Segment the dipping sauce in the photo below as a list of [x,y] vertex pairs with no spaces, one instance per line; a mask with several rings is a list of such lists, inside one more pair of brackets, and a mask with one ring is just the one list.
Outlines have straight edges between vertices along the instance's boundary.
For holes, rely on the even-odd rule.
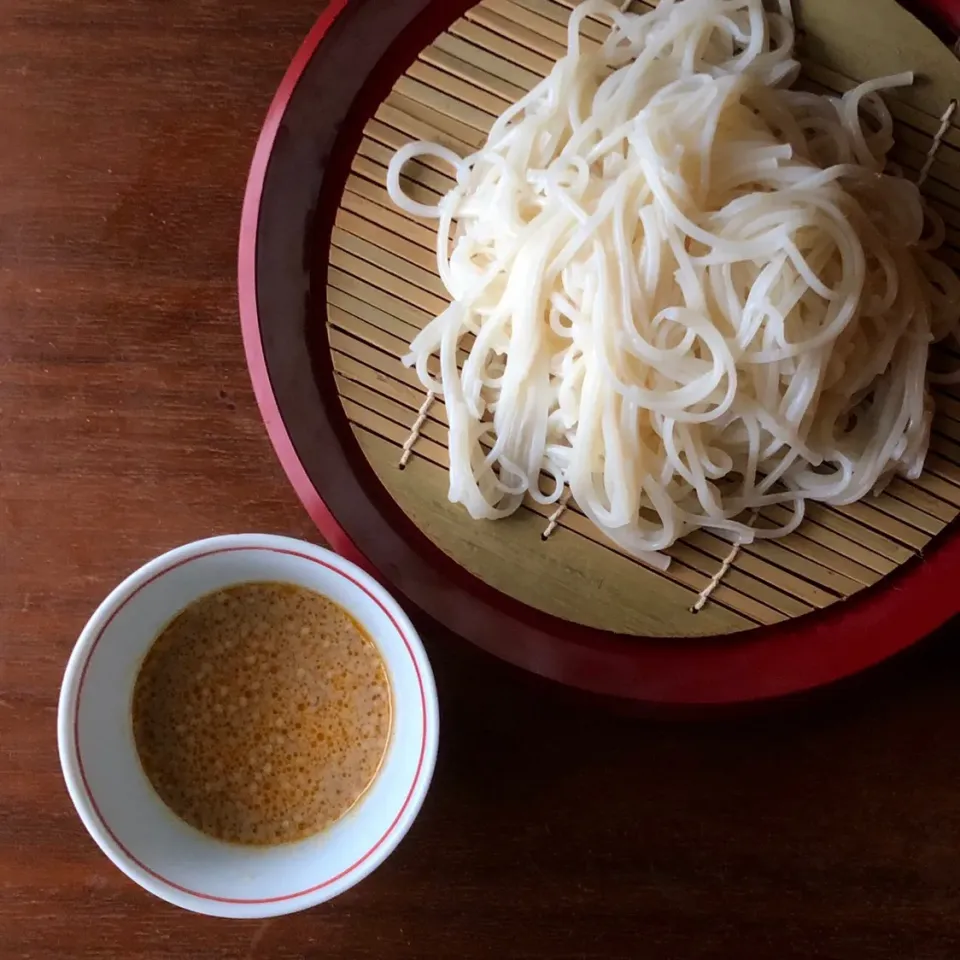
[[246,583],[203,596],[184,610],[165,628],[146,655],[136,682],[133,701],[133,729],[142,766],[154,789],[175,814],[204,833],[228,842],[263,845],[295,841],[317,833],[343,816],[371,784],[385,753],[391,727],[391,693],[385,666],[377,647],[345,611],[327,597],[301,587],[278,583]]

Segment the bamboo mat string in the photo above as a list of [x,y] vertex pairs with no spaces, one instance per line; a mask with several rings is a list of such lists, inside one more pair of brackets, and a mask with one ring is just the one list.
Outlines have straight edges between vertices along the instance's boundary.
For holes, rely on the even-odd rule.
[[922,186],[928,177],[937,153],[950,126],[953,117],[958,105],[957,99],[952,99],[948,105],[941,118],[940,126],[935,135],[917,179],[917,186]]
[[721,566],[701,592],[691,609],[691,613],[699,613],[704,607],[713,593],[720,584],[723,578],[735,561],[740,551],[742,545],[739,541],[734,543],[730,551],[723,561]]
[[541,540],[546,541],[557,527],[560,519],[567,508],[570,497],[569,488],[566,488],[560,498],[557,509],[552,513],[548,519],[548,523],[541,535]]
[[[722,562],[720,567],[700,593],[695,603],[691,608],[691,613],[699,613],[704,607],[736,560],[744,543],[740,541],[736,541]],[[753,513],[747,525],[752,525],[756,519],[756,513]]]
[[425,399],[419,410],[409,435],[403,445],[398,465],[400,469],[404,469],[408,462],[414,445],[426,420],[429,410],[436,398],[435,392],[431,390],[426,393]]

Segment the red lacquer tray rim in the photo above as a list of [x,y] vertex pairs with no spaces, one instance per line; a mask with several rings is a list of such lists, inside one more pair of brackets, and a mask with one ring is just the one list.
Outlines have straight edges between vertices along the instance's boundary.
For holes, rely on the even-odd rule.
[[[627,698],[655,707],[684,707],[744,703],[800,693],[850,677],[914,645],[960,610],[960,594],[956,595],[952,574],[960,568],[960,539],[951,528],[919,558],[885,579],[882,585],[795,620],[728,636],[684,639],[623,637],[570,623],[552,636],[528,625],[530,617],[550,624],[555,619],[527,607],[528,617],[513,624],[517,634],[508,638],[479,628],[467,639],[510,662],[556,681],[597,693]],[[299,81],[332,25],[353,0],[331,0],[295,55],[271,103],[253,157],[243,203],[238,254],[238,294],[244,349],[257,402],[271,441],[287,477],[316,526],[336,551],[374,573],[390,589],[397,590],[368,560],[328,508],[300,458],[286,426],[269,376],[262,338],[257,285],[258,226],[267,171],[280,125]],[[952,0],[935,0],[946,13]],[[533,659],[528,654],[531,644],[541,648]]]

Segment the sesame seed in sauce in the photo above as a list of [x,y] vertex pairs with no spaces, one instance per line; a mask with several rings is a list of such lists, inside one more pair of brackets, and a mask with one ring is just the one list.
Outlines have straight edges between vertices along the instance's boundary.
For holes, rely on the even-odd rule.
[[161,633],[145,658],[136,683],[133,704],[134,735],[144,772],[161,798],[179,817],[207,834],[229,842],[264,845],[296,841],[318,832],[342,817],[368,788],[380,766],[389,737],[392,701],[385,666],[376,647],[344,610],[327,598],[299,587],[277,583],[248,583],[204,596],[180,613]]

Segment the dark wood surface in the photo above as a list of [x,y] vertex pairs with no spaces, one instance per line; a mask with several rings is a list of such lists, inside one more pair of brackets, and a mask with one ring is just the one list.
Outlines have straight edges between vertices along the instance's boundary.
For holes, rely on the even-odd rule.
[[955,626],[916,655],[840,692],[759,716],[668,725],[615,716],[523,678],[437,631],[424,631],[438,676],[443,718],[438,771],[422,815],[399,850],[376,874],[337,901],[291,918],[245,923],[193,917],[148,896],[111,866],[82,829],[61,782],[54,735],[58,684],[73,641],[96,604],[121,577],[165,548],[206,535],[249,529],[313,537],[309,522],[285,482],[260,424],[245,371],[235,301],[235,243],[243,185],[258,126],[282,71],[317,13],[317,0],[4,0],[0,5],[0,709],[0,959],[371,958],[585,958],[954,960],[960,953],[960,666]]

